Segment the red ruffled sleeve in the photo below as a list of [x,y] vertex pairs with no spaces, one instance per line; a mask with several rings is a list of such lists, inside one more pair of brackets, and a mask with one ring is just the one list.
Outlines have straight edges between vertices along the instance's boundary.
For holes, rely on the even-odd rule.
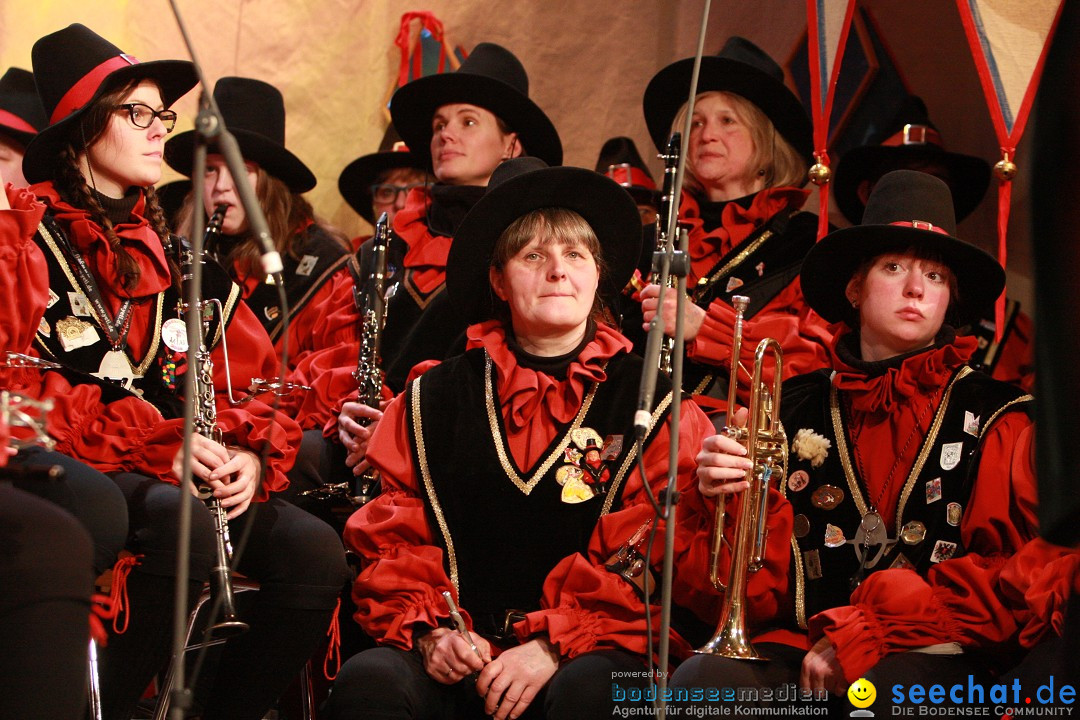
[[[775,338],[784,349],[784,379],[827,366],[830,335],[825,322],[806,305],[798,276],[751,318],[744,321],[741,362],[747,367],[752,367],[757,343],[764,338]],[[724,207],[721,226],[705,232],[697,201],[692,195],[684,192],[679,219],[689,224],[692,271],[687,283],[691,287],[720,260],[780,212],[788,208],[798,208],[806,201],[807,191],[798,188],[783,187],[762,190],[747,209],[732,201]],[[735,317],[734,308],[721,301],[714,301],[707,309],[704,321],[696,337],[687,344],[686,356],[700,363],[729,369]],[[699,396],[698,401],[708,411],[723,410],[726,402]],[[771,383],[774,370],[770,362],[762,370],[767,382]],[[741,403],[747,403],[747,392],[741,384],[738,397]]]
[[[389,404],[372,437],[367,458],[381,474],[384,492],[349,517],[344,534],[345,544],[362,558],[363,567],[354,584],[353,597],[357,607],[355,618],[368,634],[381,644],[407,649],[412,647],[414,630],[436,628],[450,613],[440,592],[454,589],[443,566],[443,550],[437,546],[425,512],[425,503],[412,462],[411,439],[407,423],[407,409],[403,394]],[[462,608],[470,629],[471,620]]]
[[[153,405],[133,395],[104,404],[99,386],[87,384],[70,385],[60,374],[47,371],[29,393],[32,397],[53,399],[54,408],[48,415],[48,433],[57,441],[57,451],[77,458],[106,473],[129,471],[141,473],[175,485],[179,481],[172,475],[172,462],[182,443],[183,419],[165,420]],[[285,474],[292,466],[301,435],[299,426],[284,414],[274,415],[269,407],[257,401],[236,408],[230,405],[225,388],[224,355],[220,343],[213,352],[218,425],[223,429],[223,444],[243,447],[259,454],[266,445],[268,454],[267,468],[255,500],[265,500],[269,493],[289,486]],[[240,304],[226,330],[231,350],[230,369],[234,388],[245,387],[254,376],[265,376],[277,364],[269,341],[261,325],[244,305]]]
[[849,683],[861,675],[888,654],[952,641],[963,646],[992,647],[1020,638],[1029,645],[1058,625],[1077,562],[1074,550],[1054,549],[1036,539],[1036,487],[1032,465],[1034,433],[1029,419],[1022,413],[1005,414],[987,433],[973,493],[960,525],[967,553],[934,566],[925,578],[911,570],[893,569],[872,573],[852,595],[851,605],[828,610],[809,619],[811,641],[828,635]]
[[25,352],[29,348],[48,301],[48,273],[45,259],[33,240],[37,227],[45,213],[45,205],[35,199],[34,195],[25,189],[18,189],[9,184],[5,189],[11,209],[0,211],[0,346],[4,351]]
[[[790,284],[749,320],[744,321],[741,350],[741,364],[752,369],[757,345],[764,338],[776,339],[783,349],[783,380],[828,366],[829,355],[827,349],[831,339],[827,323],[805,304],[799,278],[795,278]],[[729,373],[731,349],[734,335],[735,312],[731,306],[721,301],[714,301],[709,307],[700,331],[692,343],[687,345],[687,356],[698,362],[723,367]],[[771,385],[775,371],[774,363],[766,362],[763,367],[763,381]],[[745,405],[749,400],[749,383],[741,383],[737,394],[739,402]],[[726,403],[702,397],[700,401],[717,410],[725,410]]]
[[[342,267],[315,292],[299,313],[293,314],[290,318],[288,338],[289,365],[290,371],[298,368],[308,355],[340,344],[357,342],[359,318],[352,295],[353,282],[351,274],[347,267]],[[279,338],[275,344],[275,349],[280,355],[284,338]]]

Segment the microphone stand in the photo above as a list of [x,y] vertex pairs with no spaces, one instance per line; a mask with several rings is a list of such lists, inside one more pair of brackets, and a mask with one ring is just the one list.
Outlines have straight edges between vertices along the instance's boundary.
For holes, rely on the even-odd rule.
[[[226,129],[224,120],[209,87],[175,0],[168,0],[190,55],[201,87],[200,109],[195,122],[196,139],[192,171],[192,212],[190,244],[192,277],[186,301],[188,309],[185,315],[189,352],[200,345],[201,333],[201,313],[202,263],[205,228],[203,185],[208,147],[214,143],[225,160],[254,235],[263,249],[262,262],[264,271],[275,279],[286,324],[282,330],[287,337],[288,308],[285,301],[282,260],[274,245],[267,222],[248,178],[243,158],[235,137]],[[170,700],[170,717],[174,720],[182,720],[193,701],[192,689],[186,686],[184,657],[187,631],[188,586],[190,578],[191,505],[184,496],[179,504],[176,579],[174,602],[172,658],[174,677]],[[192,438],[195,432],[195,368],[190,366],[185,376],[184,399],[184,437],[180,486],[184,494],[194,494],[195,488],[192,478]],[[251,526],[249,522],[243,539],[238,543],[234,559],[239,556]],[[220,331],[224,336],[226,321],[222,316]],[[253,505],[247,512],[256,511]],[[287,361],[283,354],[282,365]]]
[[[673,557],[675,536],[679,443],[679,431],[685,337],[683,328],[687,278],[689,268],[687,230],[678,227],[678,208],[672,214],[667,231],[668,242],[662,257],[657,313],[650,326],[646,352],[655,347],[656,356],[646,357],[643,373],[651,374],[653,388],[658,365],[660,338],[656,327],[662,328],[661,313],[664,292],[669,274],[673,273],[677,276],[676,317],[672,357],[672,388],[673,398],[669,418],[668,484],[665,493],[665,539],[663,569],[661,583],[661,618],[659,648],[658,687],[655,703],[655,716],[660,720],[666,719],[666,694],[668,675],[672,595]],[[705,0],[690,85],[686,116],[682,130],[680,157],[676,172],[672,202],[678,203],[681,199],[684,175],[698,81],[711,0]],[[679,236],[678,251],[673,247],[676,230]]]

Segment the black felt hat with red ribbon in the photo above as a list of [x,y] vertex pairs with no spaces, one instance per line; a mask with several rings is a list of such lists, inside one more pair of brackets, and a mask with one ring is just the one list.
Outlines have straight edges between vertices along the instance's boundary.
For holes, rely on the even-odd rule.
[[70,133],[87,110],[104,94],[130,81],[153,80],[159,86],[164,106],[168,107],[195,86],[197,78],[193,64],[187,61],[167,60],[144,62],[124,53],[120,49],[82,24],[74,24],[41,38],[32,47],[32,61],[37,90],[49,124],[37,134],[27,147],[23,162],[23,173],[30,183],[52,179],[59,154]]
[[904,101],[890,123],[867,144],[851,149],[841,157],[834,170],[833,191],[838,207],[851,223],[859,223],[865,206],[857,190],[864,180],[875,181],[887,171],[899,169],[911,169],[929,172],[932,167],[945,173],[953,198],[957,220],[963,220],[980,204],[988,189],[991,169],[989,163],[982,158],[946,151],[939,131],[931,121],[925,104],[920,97],[909,95]]
[[852,311],[846,293],[848,283],[863,262],[889,252],[902,252],[913,248],[929,250],[940,258],[957,278],[957,297],[953,298],[959,324],[963,325],[978,320],[992,305],[1005,287],[1005,271],[988,252],[956,237],[956,221],[949,187],[937,177],[913,170],[898,170],[885,174],[876,184],[867,202],[862,224],[834,231],[827,235],[810,250],[803,263],[800,279],[805,299],[813,310],[830,322],[852,322]]
[[636,202],[656,205],[659,203],[660,193],[633,140],[629,137],[621,136],[612,138],[605,142],[600,151],[595,170],[611,178],[630,193]]
[[16,141],[25,148],[41,129],[48,125],[36,88],[33,75],[27,70],[11,67],[0,78],[0,135],[4,135]]

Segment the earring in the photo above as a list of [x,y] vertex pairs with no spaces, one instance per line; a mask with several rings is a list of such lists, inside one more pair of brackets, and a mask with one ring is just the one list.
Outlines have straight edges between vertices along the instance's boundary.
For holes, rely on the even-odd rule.
[[851,299],[850,302],[853,309],[858,309],[859,307],[859,303],[857,299]]
[[766,173],[766,169],[762,168],[757,171],[757,175],[760,177],[764,177]]

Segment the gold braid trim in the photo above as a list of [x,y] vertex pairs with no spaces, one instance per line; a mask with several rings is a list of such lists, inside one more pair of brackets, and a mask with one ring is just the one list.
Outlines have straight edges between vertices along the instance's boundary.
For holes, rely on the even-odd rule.
[[521,478],[510,461],[504,438],[499,428],[494,399],[492,372],[493,363],[490,356],[485,351],[485,405],[496,452],[502,467],[508,479],[525,494],[529,495],[555,462],[560,458],[571,441],[572,433],[579,428],[592,403],[600,383],[594,382],[586,396],[578,412],[564,436],[551,453],[539,467],[528,481]]
[[[155,296],[155,326],[152,334],[151,345],[141,363],[136,365],[131,358],[126,343],[123,352],[124,356],[135,377],[142,378],[157,355],[161,340],[161,329],[162,323],[164,290]],[[67,259],[56,243],[56,241],[43,222],[38,225],[38,231],[44,240],[47,246],[56,258],[61,269],[73,288],[84,290],[72,273]],[[89,303],[89,310],[100,325],[105,324],[106,319],[100,318],[93,303]]]
[[[624,460],[615,477],[608,492],[601,512],[601,516],[609,513],[620,484],[637,456],[637,443],[635,442],[633,447]],[[659,418],[672,402],[673,393],[669,392],[657,407],[652,414],[649,427],[650,432]],[[648,479],[643,477],[642,482],[647,483]]]
[[459,579],[456,554],[452,538],[433,484],[427,460],[423,432],[420,402],[421,377],[412,383],[411,412],[413,421],[414,435],[420,467],[422,482],[447,547],[447,553],[450,570],[450,580],[454,587],[456,596],[460,597]]

